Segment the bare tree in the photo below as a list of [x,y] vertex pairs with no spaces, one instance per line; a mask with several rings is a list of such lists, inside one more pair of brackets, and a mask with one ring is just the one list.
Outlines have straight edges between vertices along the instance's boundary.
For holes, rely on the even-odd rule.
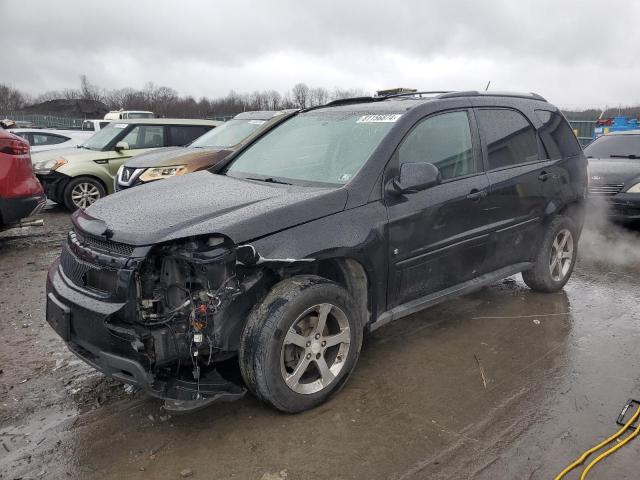
[[18,110],[22,108],[26,105],[27,101],[26,96],[22,93],[16,89],[7,85],[0,84],[0,112],[10,112]]
[[85,100],[102,101],[104,96],[99,87],[90,83],[86,75],[80,75],[80,85],[79,98]]
[[324,105],[329,100],[329,94],[328,90],[322,87],[318,87],[316,88],[312,88],[310,92],[311,105],[314,106]]
[[309,95],[310,89],[306,84],[302,83],[297,83],[292,89],[292,98],[294,102],[298,108],[306,108],[308,104],[309,100]]

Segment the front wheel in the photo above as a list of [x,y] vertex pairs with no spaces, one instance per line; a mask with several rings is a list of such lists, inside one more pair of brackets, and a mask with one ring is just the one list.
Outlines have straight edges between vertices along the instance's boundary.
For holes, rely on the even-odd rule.
[[102,183],[98,180],[88,177],[80,177],[71,180],[64,189],[63,198],[65,205],[70,211],[74,211],[78,209],[85,209],[98,200],[106,195],[106,191]]
[[346,290],[332,281],[317,276],[305,275],[284,280],[277,284],[262,302],[252,310],[242,334],[239,355],[241,371],[247,387],[260,399],[281,411],[289,413],[301,412],[319,405],[342,387],[356,364],[362,342],[362,320],[354,300]]
[[561,290],[568,281],[575,265],[577,254],[578,229],[571,217],[559,216],[552,220],[547,229],[534,261],[534,265],[532,269],[522,272],[523,281],[532,289],[540,292],[552,293]]

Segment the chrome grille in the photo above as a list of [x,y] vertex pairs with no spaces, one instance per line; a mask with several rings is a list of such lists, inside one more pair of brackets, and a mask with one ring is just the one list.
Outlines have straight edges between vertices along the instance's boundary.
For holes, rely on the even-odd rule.
[[593,195],[610,196],[618,194],[623,188],[625,184],[604,184],[596,185],[598,184],[593,184],[588,187],[589,194]]
[[91,249],[105,253],[127,257],[133,253],[135,247],[130,245],[97,238],[80,234],[77,232],[73,231],[69,234],[75,236],[79,243]]

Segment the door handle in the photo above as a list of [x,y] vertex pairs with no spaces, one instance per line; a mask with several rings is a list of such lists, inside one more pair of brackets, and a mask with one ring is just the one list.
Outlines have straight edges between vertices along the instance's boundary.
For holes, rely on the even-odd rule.
[[545,171],[544,171],[538,176],[538,180],[544,182],[553,177],[553,175],[552,174]]
[[470,193],[466,196],[466,198],[472,201],[478,201],[483,198],[487,196],[487,192],[486,190],[482,190],[472,189]]

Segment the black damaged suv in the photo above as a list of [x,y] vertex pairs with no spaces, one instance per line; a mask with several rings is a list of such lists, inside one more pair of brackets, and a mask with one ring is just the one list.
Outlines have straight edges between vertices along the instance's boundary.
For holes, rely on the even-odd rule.
[[458,92],[428,93],[342,100],[297,113],[217,166],[215,172],[205,171],[118,193],[74,214],[72,227],[59,259],[49,268],[47,287],[47,319],[74,353],[103,373],[164,398],[168,409],[187,410],[220,399],[240,397],[247,389],[278,410],[295,413],[319,405],[344,384],[357,362],[364,332],[434,304],[521,272],[525,282],[536,291],[555,292],[566,284],[574,266],[583,219],[588,164],[573,133],[558,109],[536,94]]

